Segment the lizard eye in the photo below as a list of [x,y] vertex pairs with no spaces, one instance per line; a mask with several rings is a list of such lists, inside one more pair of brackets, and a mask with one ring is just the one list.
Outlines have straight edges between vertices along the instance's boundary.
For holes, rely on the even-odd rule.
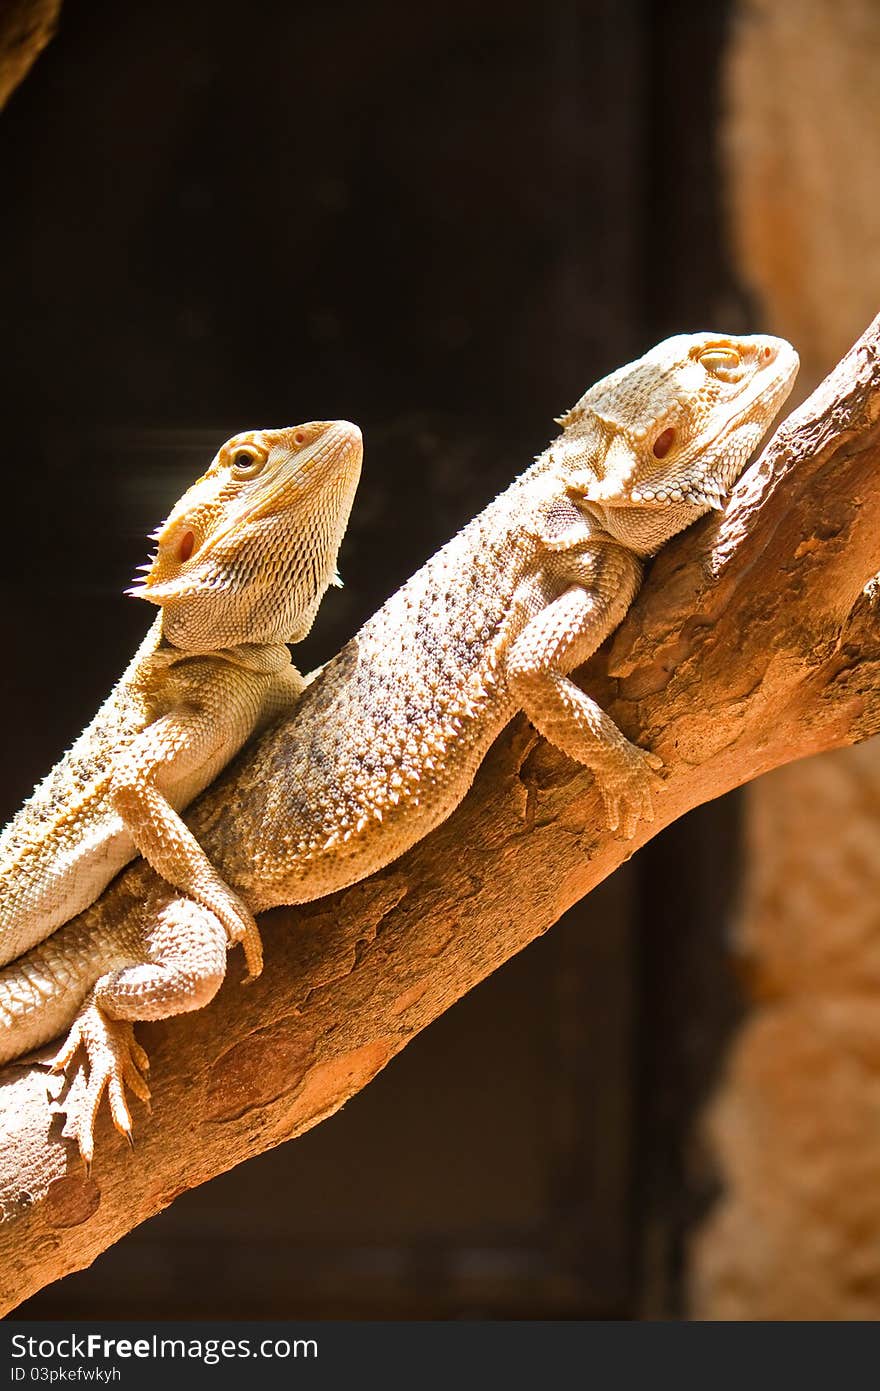
[[262,469],[266,461],[266,455],[262,452],[255,449],[238,449],[232,459],[232,468],[235,476],[239,478],[248,478],[256,476]]
[[714,375],[723,375],[728,372],[732,372],[739,368],[741,360],[738,352],[731,348],[710,348],[699,355],[699,362],[706,370]]
[[662,459],[668,454],[675,440],[675,429],[672,427],[667,427],[655,438],[652,448],[652,452],[657,459]]

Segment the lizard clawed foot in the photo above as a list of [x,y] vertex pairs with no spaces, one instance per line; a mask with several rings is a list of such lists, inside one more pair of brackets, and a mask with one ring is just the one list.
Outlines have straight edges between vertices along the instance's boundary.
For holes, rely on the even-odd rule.
[[85,1052],[88,1066],[88,1080],[75,1094],[73,1090],[62,1107],[67,1114],[63,1135],[76,1140],[86,1169],[90,1169],[94,1151],[94,1125],[103,1094],[107,1090],[112,1120],[117,1130],[131,1142],[132,1121],[125,1097],[126,1086],[149,1107],[150,1091],[144,1075],[150,1069],[147,1054],[135,1038],[131,1022],[110,1019],[96,1003],[85,1004],[74,1022],[64,1044],[52,1061],[52,1071],[67,1071],[80,1047]]
[[607,824],[612,832],[620,831],[621,839],[630,840],[635,836],[639,821],[651,822],[654,818],[653,794],[664,791],[664,783],[659,774],[664,766],[661,758],[632,744],[623,754],[620,765],[611,776],[597,778],[603,802]]

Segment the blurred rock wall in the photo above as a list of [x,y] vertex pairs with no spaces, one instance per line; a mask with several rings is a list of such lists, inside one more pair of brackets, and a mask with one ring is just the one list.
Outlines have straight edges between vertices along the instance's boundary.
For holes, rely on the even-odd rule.
[[[705,1123],[724,1191],[691,1248],[691,1308],[695,1316],[713,1319],[880,1319],[880,744],[874,743],[781,769],[753,786],[747,796],[747,879],[734,947],[753,1007],[739,1032]],[[880,309],[880,8],[874,0],[740,0],[730,33],[723,137],[730,225],[739,274],[753,296],[754,325],[790,337],[802,355],[801,396],[808,393]]]

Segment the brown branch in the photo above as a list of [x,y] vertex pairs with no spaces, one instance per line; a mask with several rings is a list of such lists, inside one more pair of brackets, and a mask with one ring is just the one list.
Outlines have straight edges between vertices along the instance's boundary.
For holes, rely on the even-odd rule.
[[[521,717],[495,743],[468,798],[451,819],[394,865],[359,886],[303,909],[278,911],[266,919],[266,968],[259,982],[243,991],[234,972],[215,1001],[200,1014],[140,1027],[153,1063],[154,1112],[137,1111],[135,1151],[113,1134],[105,1115],[98,1127],[95,1170],[87,1177],[46,1104],[47,1074],[35,1065],[12,1065],[3,1075],[0,1114],[0,1200],[8,1217],[0,1232],[2,1302],[10,1307],[47,1282],[88,1263],[111,1242],[200,1182],[315,1125],[363,1087],[419,1030],[546,928],[636,848],[604,833],[590,775],[536,738]],[[668,547],[655,564],[638,602],[611,645],[590,664],[583,677],[630,736],[658,750],[670,773],[657,822],[642,831],[642,842],[692,807],[790,759],[865,738],[880,728],[880,639],[877,596],[869,580],[880,568],[880,318],[834,373],[781,429],[739,486],[725,516],[700,525]],[[244,759],[235,776],[236,825],[257,841],[266,809]],[[104,896],[115,912],[149,890],[150,871],[136,864]],[[195,824],[210,824],[211,789],[194,809]],[[295,720],[274,735],[280,767]],[[207,849],[223,868],[223,844],[207,834]]]
[[14,90],[22,82],[39,55],[54,35],[62,0],[6,0],[0,7],[0,109],[4,106]]

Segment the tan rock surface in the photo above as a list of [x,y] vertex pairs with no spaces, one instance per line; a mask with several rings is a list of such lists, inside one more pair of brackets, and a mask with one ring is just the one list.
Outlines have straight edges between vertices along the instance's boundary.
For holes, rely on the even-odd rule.
[[873,1319],[880,1316],[880,791],[880,761],[876,741],[851,750],[820,756],[770,774],[749,793],[750,882],[739,933],[750,987],[758,1003],[732,1049],[728,1074],[709,1112],[709,1135],[725,1179],[725,1195],[698,1237],[694,1250],[693,1311],[703,1317],[729,1319]]

